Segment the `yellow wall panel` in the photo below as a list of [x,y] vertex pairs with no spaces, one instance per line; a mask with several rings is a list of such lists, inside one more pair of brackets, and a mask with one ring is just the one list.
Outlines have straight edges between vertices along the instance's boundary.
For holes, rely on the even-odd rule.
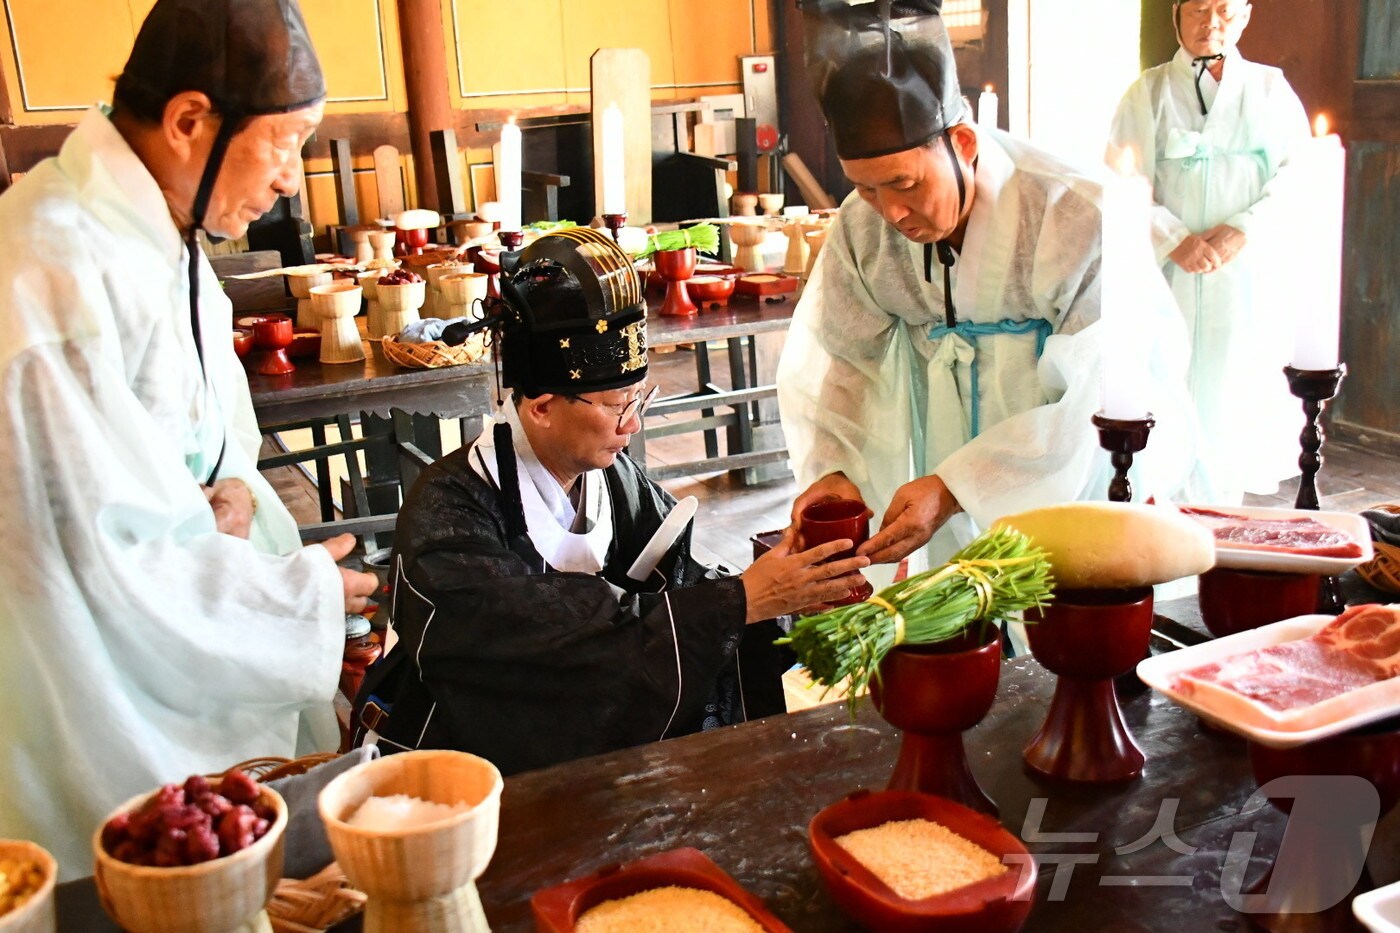
[[754,18],[754,51],[761,54],[780,51],[774,48],[772,24],[770,17],[770,4],[764,0],[749,0]]
[[673,30],[677,38],[675,49],[675,84],[682,86],[700,84],[731,83],[741,79],[738,56],[751,53],[753,26],[751,0],[718,0],[714,2],[699,4],[689,0],[669,0]]
[[132,11],[127,0],[3,0],[7,29],[13,29],[12,43],[18,50],[19,93],[12,102],[16,110],[49,112],[47,122],[66,122],[96,100],[110,100],[113,81],[125,63],[135,38]]
[[651,85],[669,86],[676,83],[672,49],[673,33],[669,5],[651,0],[569,0],[564,7],[563,29],[567,87],[586,88],[590,85],[591,57],[598,48],[640,48],[650,57]]
[[379,0],[301,0],[301,6],[310,35],[325,73],[329,101],[389,103],[390,99],[387,41],[381,20]]
[[564,47],[561,6],[565,0],[518,0],[514,3],[503,3],[498,0],[449,0],[450,34],[455,40],[454,58],[459,72],[459,79],[453,93],[457,107],[495,107],[490,96],[505,92],[560,91],[565,88]]

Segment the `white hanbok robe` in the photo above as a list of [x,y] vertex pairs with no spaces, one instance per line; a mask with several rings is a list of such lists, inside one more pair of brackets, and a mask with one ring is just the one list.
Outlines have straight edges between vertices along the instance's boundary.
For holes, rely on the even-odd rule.
[[[1206,494],[1214,502],[1237,503],[1244,492],[1273,493],[1281,479],[1296,475],[1302,417],[1300,403],[1290,395],[1282,370],[1292,355],[1295,313],[1290,283],[1306,271],[1308,218],[1298,216],[1292,187],[1306,180],[1291,177],[1288,154],[1310,134],[1304,108],[1279,69],[1247,61],[1234,49],[1227,50],[1220,84],[1207,73],[1201,82],[1209,113],[1203,116],[1195,87],[1196,70],[1189,53],[1180,48],[1171,62],[1148,70],[1124,94],[1113,124],[1109,151],[1131,145],[1139,154],[1154,186],[1153,236],[1155,249],[1188,327],[1192,349],[1190,385],[1202,428],[1202,453],[1218,486]],[[1234,260],[1210,274],[1189,274],[1167,258],[1189,233],[1201,234],[1222,222],[1245,233],[1248,242]]]
[[[53,851],[65,879],[91,873],[90,834],[110,808],[145,790],[264,755],[289,756],[337,745],[332,707],[344,643],[343,584],[327,550],[301,547],[294,521],[255,466],[259,442],[246,379],[231,346],[231,307],[206,259],[200,258],[200,310],[209,382],[204,385],[189,322],[187,255],[158,185],[101,110],[88,112],[61,149],[0,197],[0,510],[6,525],[0,552],[0,805],[0,836],[33,839]],[[244,479],[258,498],[250,541],[219,533],[201,486],[228,437],[220,477]]]
[[[1034,333],[994,333],[969,340],[955,333],[931,339],[930,328],[944,323],[943,268],[935,261],[931,283],[924,278],[924,246],[906,239],[855,193],[846,199],[797,308],[777,373],[781,418],[800,488],[838,470],[855,483],[879,520],[899,486],[916,477],[937,474],[964,509],[935,534],[927,549],[927,559],[938,563],[1000,516],[1061,501],[1105,498],[1112,469],[1090,419],[1101,407],[1100,245],[1102,184],[1027,143],[995,130],[980,129],[973,205],[962,250],[952,268],[955,311],[960,322],[1049,322],[1040,358]],[[1187,361],[1184,329],[1164,283],[1144,251],[1135,307],[1124,309],[1142,346],[1144,394],[1158,424],[1132,472],[1136,498],[1175,496],[1194,467],[1194,426],[1183,382]],[[980,432],[972,437],[973,361],[977,360]]]

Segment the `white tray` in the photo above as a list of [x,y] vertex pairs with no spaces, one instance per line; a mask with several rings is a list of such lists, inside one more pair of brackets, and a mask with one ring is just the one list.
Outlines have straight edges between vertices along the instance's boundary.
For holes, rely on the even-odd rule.
[[1229,690],[1212,690],[1183,694],[1175,687],[1175,679],[1184,672],[1226,658],[1310,636],[1334,620],[1334,616],[1311,615],[1294,618],[1150,658],[1139,663],[1136,673],[1144,683],[1207,720],[1270,748],[1288,748],[1331,737],[1400,713],[1400,676],[1353,690],[1308,707],[1281,713]]
[[1181,507],[1214,511],[1233,516],[1266,519],[1312,518],[1320,523],[1344,532],[1360,545],[1363,554],[1354,558],[1325,557],[1241,547],[1216,541],[1216,567],[1273,572],[1337,575],[1372,559],[1373,553],[1369,526],[1362,515],[1342,512],[1236,506],[1190,505]]
[[1400,933],[1400,883],[1393,883],[1358,896],[1352,902],[1353,913],[1360,922],[1366,926],[1371,933]]

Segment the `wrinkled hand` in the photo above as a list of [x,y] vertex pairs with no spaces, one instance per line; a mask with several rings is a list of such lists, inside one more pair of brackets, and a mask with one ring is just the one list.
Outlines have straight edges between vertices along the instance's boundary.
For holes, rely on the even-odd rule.
[[[825,501],[841,499],[864,501],[859,488],[842,474],[838,472],[830,474],[815,482],[795,500],[790,515],[790,530],[797,532],[792,545],[798,550],[803,547],[800,531],[802,511],[811,505]],[[873,512],[867,509],[867,518],[872,516]]]
[[1216,248],[1203,237],[1193,234],[1187,236],[1176,249],[1169,254],[1169,258],[1187,273],[1202,274],[1215,271],[1222,263]]
[[868,558],[858,556],[826,563],[821,562],[853,546],[850,540],[833,541],[804,551],[795,551],[795,531],[790,527],[776,546],[753,562],[740,576],[744,583],[746,602],[746,623],[752,623],[797,611],[806,607],[842,599],[862,581],[858,571],[870,565]]
[[[372,574],[353,571],[343,568],[339,568],[342,579],[345,613],[359,613],[364,611],[368,604],[368,597],[372,596],[378,588],[378,578]],[[333,560],[338,562],[347,556],[355,548],[356,538],[350,534],[343,534],[318,544],[308,545],[312,547],[322,547],[330,553]]]
[[215,516],[217,530],[221,533],[248,539],[255,510],[251,490],[241,478],[217,480],[213,485],[202,487],[207,500]]
[[1233,260],[1245,246],[1247,241],[1246,235],[1242,231],[1226,224],[1220,224],[1202,234],[1202,239],[1215,250],[1219,258],[1218,266],[1224,266]]
[[961,511],[961,507],[942,480],[935,475],[912,480],[899,488],[883,518],[880,531],[859,547],[857,554],[869,557],[873,563],[891,563],[899,561],[927,543],[934,533],[953,515]]

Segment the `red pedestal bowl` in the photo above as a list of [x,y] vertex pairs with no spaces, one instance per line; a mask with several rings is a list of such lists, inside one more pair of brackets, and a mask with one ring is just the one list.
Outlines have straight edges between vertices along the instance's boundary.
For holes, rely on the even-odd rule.
[[1153,593],[1150,587],[1130,589],[1094,590],[1059,590],[1047,608],[1025,612],[1026,632],[1033,656],[1048,670],[1059,676],[1047,719],[1023,751],[1025,762],[1034,770],[1052,778],[1086,782],[1108,782],[1132,779],[1140,775],[1145,759],[1123,721],[1112,678],[1131,670],[1147,655],[1153,615]]
[[936,794],[995,816],[998,808],[977,783],[967,759],[962,734],[984,718],[995,699],[1001,663],[1000,630],[989,624],[956,639],[932,645],[906,646],[892,649],[879,665],[879,676],[871,681],[871,697],[882,718],[904,732],[899,755],[888,788]]

